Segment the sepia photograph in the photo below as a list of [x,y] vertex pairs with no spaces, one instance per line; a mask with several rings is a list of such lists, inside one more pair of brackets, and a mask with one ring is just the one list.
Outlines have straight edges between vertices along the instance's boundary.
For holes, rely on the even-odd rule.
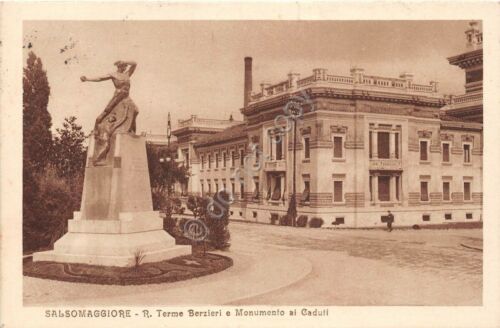
[[[482,305],[482,35],[480,21],[233,22],[25,22],[25,47],[23,127],[23,243],[26,304],[108,304],[118,297],[123,304],[146,302],[180,304],[168,294],[182,294],[185,304],[348,305]],[[193,283],[165,284],[211,274],[194,282],[198,293],[191,293]],[[422,43],[433,30],[442,34]],[[163,287],[136,287],[163,282]],[[287,32],[297,36],[291,45]],[[88,283],[111,285],[89,288]],[[227,283],[234,288],[221,292]]]
[[[165,318],[167,326],[181,326],[181,319],[197,326],[221,326],[217,320],[271,320],[298,319],[296,326],[314,326],[314,319],[332,327],[336,314],[348,308],[435,307],[485,308],[485,262],[487,217],[483,209],[483,156],[487,156],[483,123],[483,44],[498,43],[497,33],[489,40],[484,21],[474,14],[456,19],[305,19],[120,19],[25,19],[21,22],[22,54],[16,85],[22,97],[19,181],[19,239],[14,242],[23,255],[18,274],[22,309],[38,311],[40,318],[49,322],[116,319],[122,322]],[[400,317],[399,327],[412,325]]]

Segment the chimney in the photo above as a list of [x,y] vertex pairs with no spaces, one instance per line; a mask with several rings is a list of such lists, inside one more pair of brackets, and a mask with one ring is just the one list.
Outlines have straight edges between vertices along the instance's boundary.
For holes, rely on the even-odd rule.
[[245,57],[244,60],[245,64],[244,83],[244,107],[247,107],[248,103],[249,103],[252,90],[252,57]]

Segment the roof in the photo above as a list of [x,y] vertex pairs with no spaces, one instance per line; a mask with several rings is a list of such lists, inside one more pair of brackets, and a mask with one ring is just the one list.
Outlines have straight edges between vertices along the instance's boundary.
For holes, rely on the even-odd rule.
[[224,142],[226,142],[246,137],[247,135],[245,130],[246,126],[246,122],[241,124],[237,125],[227,128],[220,132],[206,136],[196,142],[195,147],[199,147],[208,146]]

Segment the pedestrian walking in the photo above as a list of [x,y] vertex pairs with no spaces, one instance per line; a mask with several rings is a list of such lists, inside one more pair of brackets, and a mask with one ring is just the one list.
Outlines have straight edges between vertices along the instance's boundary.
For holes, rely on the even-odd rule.
[[394,221],[394,215],[390,212],[392,211],[388,211],[387,220],[387,228],[390,233],[392,230],[392,224]]

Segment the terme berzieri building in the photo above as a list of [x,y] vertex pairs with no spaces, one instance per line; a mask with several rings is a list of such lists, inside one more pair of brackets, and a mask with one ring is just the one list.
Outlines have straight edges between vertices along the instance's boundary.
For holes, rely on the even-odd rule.
[[252,58],[244,59],[245,78],[243,122],[193,117],[180,121],[173,133],[177,138],[178,157],[190,170],[189,183],[182,187],[182,194],[211,195],[223,188],[232,192],[235,201],[230,208],[231,219],[270,223],[287,212],[293,189],[293,130],[282,129],[287,121],[276,117],[284,114],[284,107],[292,101],[300,101],[304,112],[297,125],[296,144],[296,195],[298,215],[324,219],[324,227],[381,227],[389,209],[394,215],[396,226],[406,226],[482,220],[482,34],[474,22],[466,32],[467,52],[449,58],[449,63],[465,69],[465,94],[459,96],[439,95],[437,81],[425,85],[415,83],[413,74],[403,73],[397,78],[370,75],[360,68],[352,68],[349,76],[338,76],[323,68],[314,69],[311,75],[303,77],[293,73],[277,84],[261,84],[258,91],[252,90]]

